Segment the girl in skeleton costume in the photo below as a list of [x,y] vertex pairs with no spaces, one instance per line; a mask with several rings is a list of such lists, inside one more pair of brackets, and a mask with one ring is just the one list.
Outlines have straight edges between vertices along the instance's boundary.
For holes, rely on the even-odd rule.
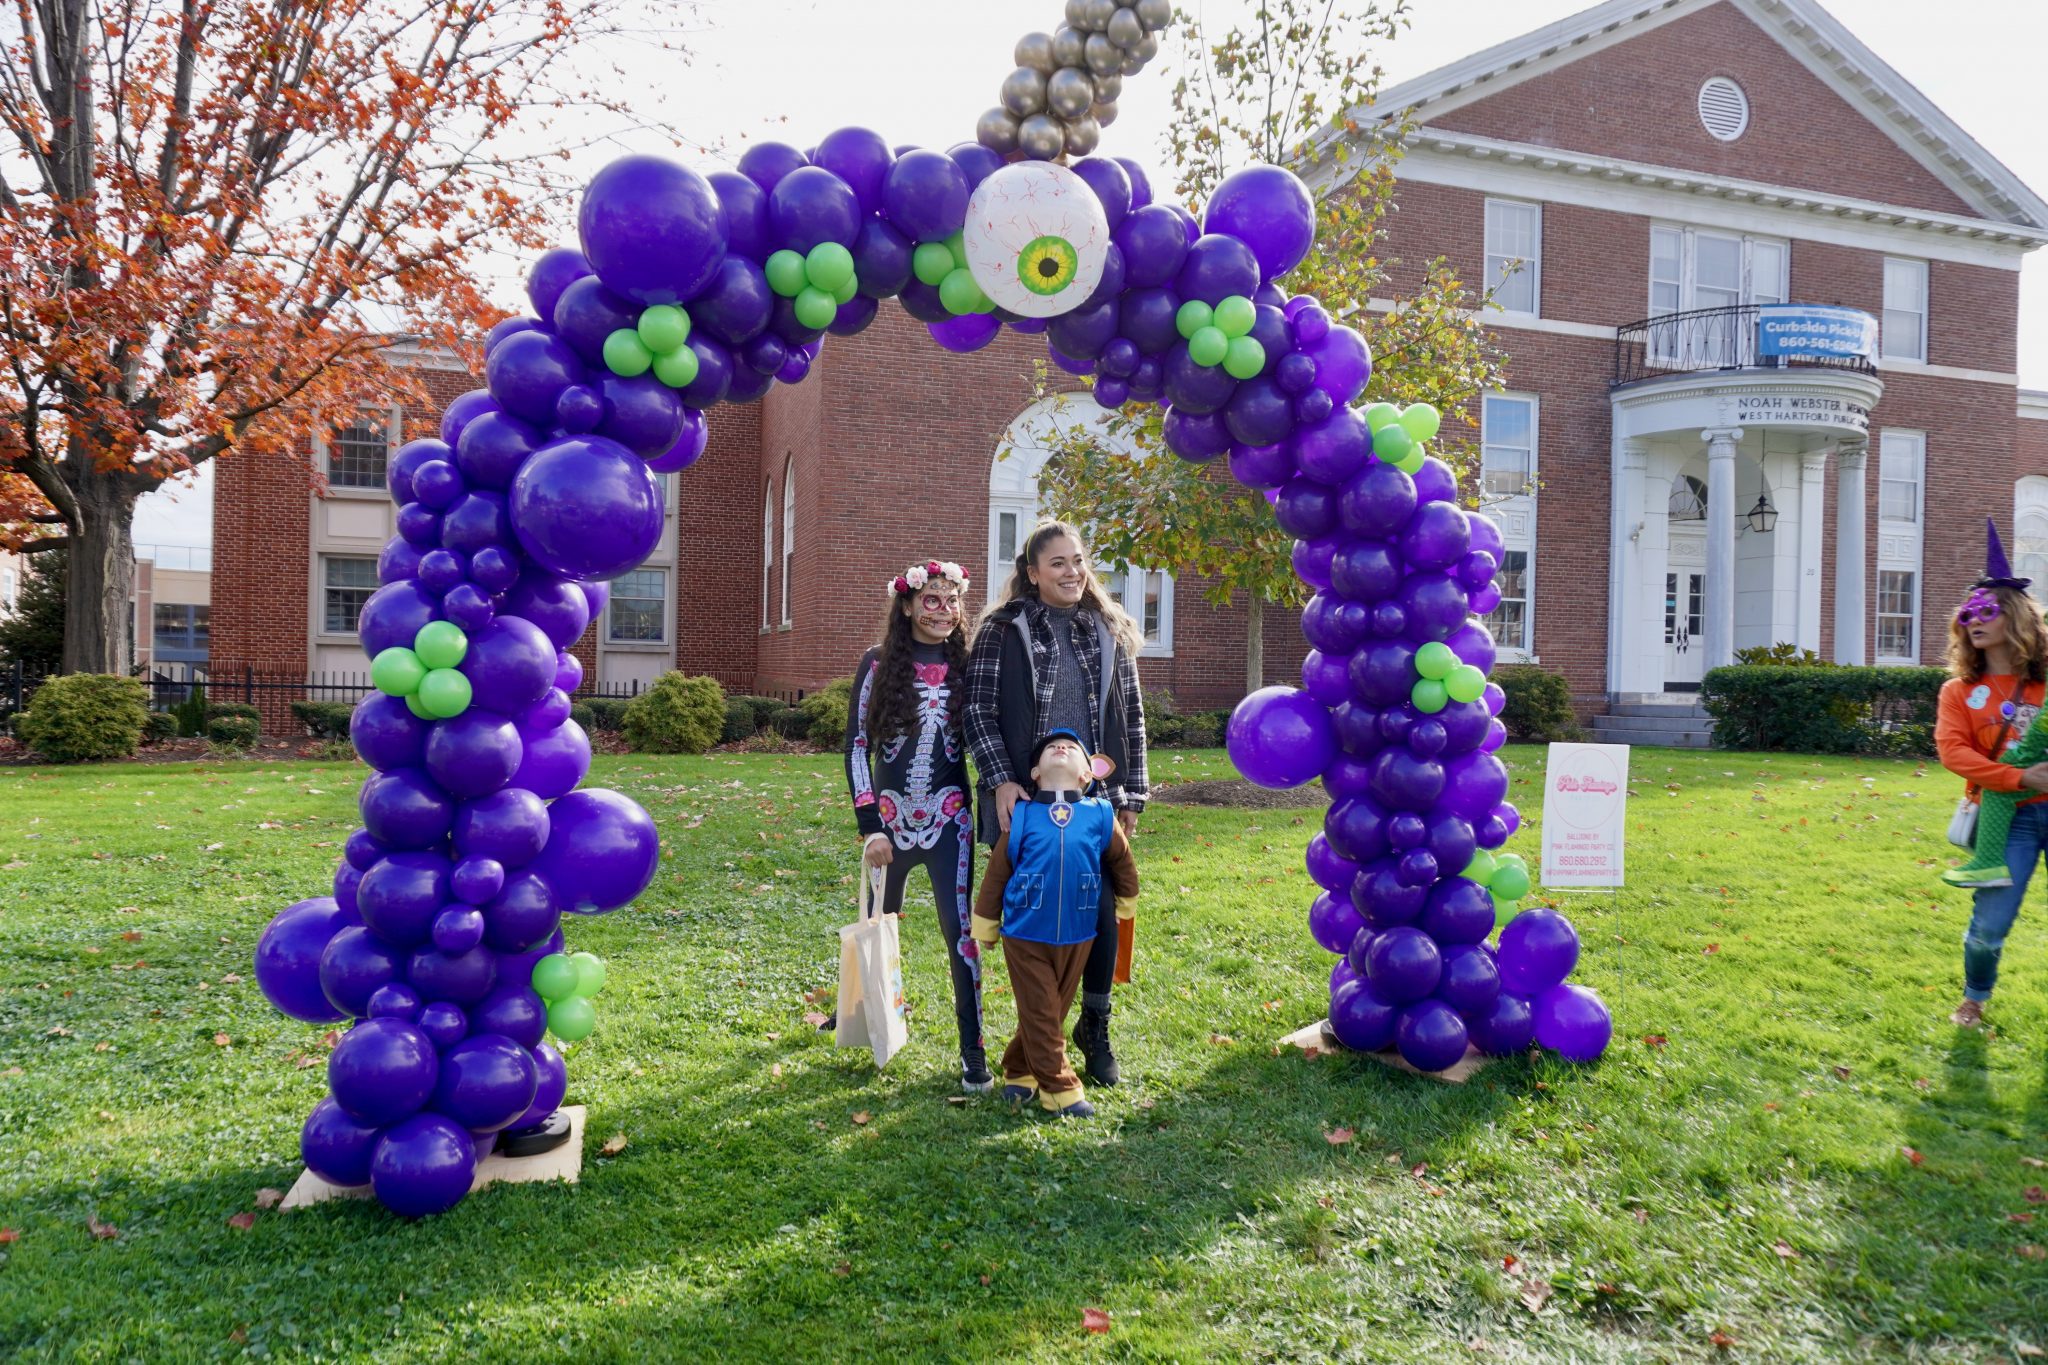
[[890,603],[880,646],[867,650],[857,667],[844,744],[845,766],[866,865],[885,870],[883,910],[899,914],[906,880],[916,865],[928,868],[951,974],[964,1090],[982,1094],[993,1088],[982,1039],[979,947],[971,935],[974,829],[962,726],[967,652],[962,616],[967,575],[957,564],[933,561],[911,567],[889,584]]

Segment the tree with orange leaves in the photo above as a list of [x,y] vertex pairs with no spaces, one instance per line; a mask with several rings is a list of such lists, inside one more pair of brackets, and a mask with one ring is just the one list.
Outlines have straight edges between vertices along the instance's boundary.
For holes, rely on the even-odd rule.
[[340,415],[397,395],[406,381],[377,354],[398,341],[464,346],[491,313],[471,271],[480,250],[540,246],[548,213],[572,189],[560,148],[538,134],[559,110],[625,115],[621,102],[564,84],[607,38],[626,36],[633,8],[616,0],[15,0],[0,71],[0,121],[9,142],[0,166],[0,541],[69,558],[65,670],[124,673],[129,661],[134,501],[165,478],[229,453],[281,455],[322,411]]

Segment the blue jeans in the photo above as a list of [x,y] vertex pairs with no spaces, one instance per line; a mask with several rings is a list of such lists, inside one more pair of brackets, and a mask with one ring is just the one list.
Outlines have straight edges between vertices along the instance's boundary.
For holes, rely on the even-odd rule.
[[2015,812],[2005,848],[2006,864],[2012,880],[2010,887],[1979,888],[1974,894],[1973,916],[1962,940],[1966,999],[1982,1003],[1989,999],[1995,986],[2004,943],[2016,920],[2033,871],[2048,850],[2048,802],[2020,806]]

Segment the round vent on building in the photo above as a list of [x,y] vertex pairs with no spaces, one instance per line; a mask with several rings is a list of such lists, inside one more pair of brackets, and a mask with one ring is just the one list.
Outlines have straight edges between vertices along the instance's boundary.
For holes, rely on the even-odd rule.
[[1748,126],[1750,112],[1748,100],[1742,88],[1732,79],[1717,76],[1709,79],[1700,88],[1697,99],[1697,111],[1702,125],[1714,138],[1725,142],[1734,141],[1742,135]]

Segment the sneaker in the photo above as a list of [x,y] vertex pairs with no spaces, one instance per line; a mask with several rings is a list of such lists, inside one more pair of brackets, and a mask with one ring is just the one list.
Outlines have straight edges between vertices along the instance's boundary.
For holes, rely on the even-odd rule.
[[1109,1011],[1084,1008],[1072,1034],[1073,1042],[1084,1058],[1085,1074],[1089,1080],[1106,1087],[1115,1087],[1120,1081],[1120,1070],[1109,1039]]
[[1096,1111],[1090,1102],[1083,1099],[1074,1102],[1056,1111],[1056,1117],[1080,1119],[1091,1118],[1096,1115]]
[[1004,1102],[1014,1109],[1021,1109],[1037,1100],[1038,1091],[1034,1088],[1017,1084],[1007,1084],[1002,1088],[1001,1097]]
[[2010,887],[2013,882],[2008,870],[2001,865],[1988,868],[1975,869],[1966,867],[1949,868],[1941,874],[1944,881],[1949,885],[1974,889]]
[[983,1095],[991,1093],[994,1087],[994,1079],[986,1063],[985,1055],[977,1054],[963,1057],[961,1063],[961,1088],[964,1093],[972,1095]]
[[1952,1013],[1950,1017],[1952,1023],[1960,1028],[1975,1028],[1982,1022],[1983,1007],[1981,1002],[1965,998]]

